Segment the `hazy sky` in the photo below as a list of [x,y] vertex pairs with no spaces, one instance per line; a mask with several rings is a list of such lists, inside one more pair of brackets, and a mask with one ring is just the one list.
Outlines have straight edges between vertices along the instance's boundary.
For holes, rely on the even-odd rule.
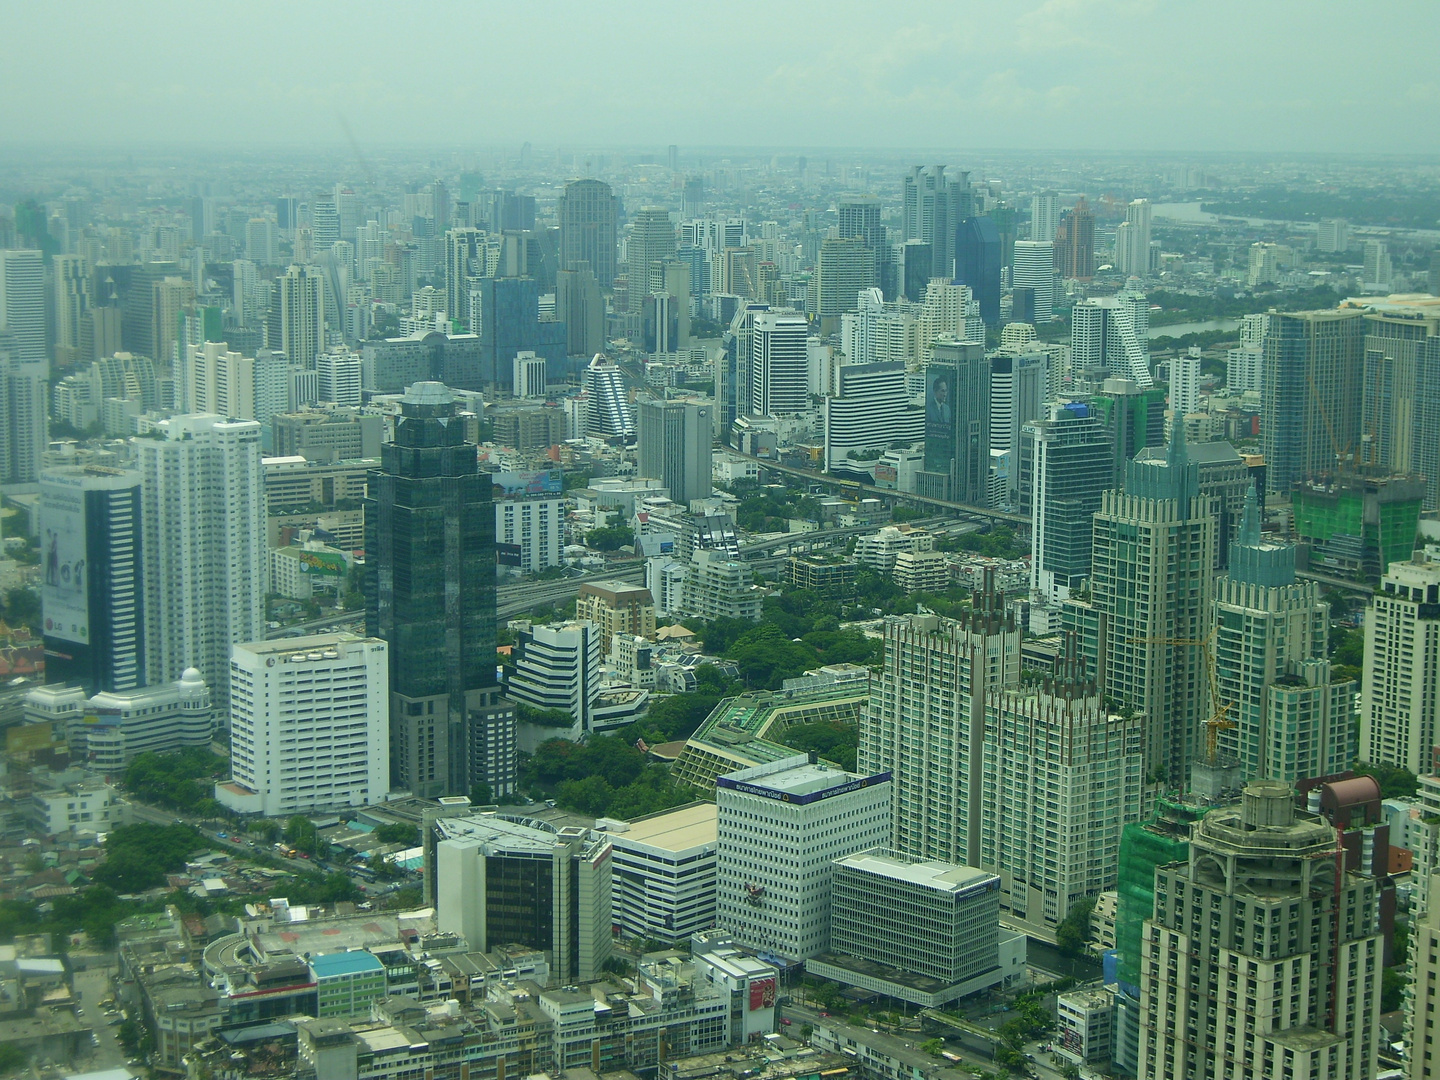
[[111,144],[130,141],[203,144],[344,143],[346,121],[362,143],[481,145],[521,141],[571,146],[731,145],[1225,151],[1440,153],[1440,4],[1435,0],[959,0],[945,2],[814,0],[607,3],[588,0],[390,3],[245,0],[241,2],[27,3],[9,0],[0,75],[0,143]]

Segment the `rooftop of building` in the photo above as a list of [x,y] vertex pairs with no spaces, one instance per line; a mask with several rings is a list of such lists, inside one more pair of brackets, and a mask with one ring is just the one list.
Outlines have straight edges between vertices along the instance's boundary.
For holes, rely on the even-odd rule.
[[[1213,465],[1226,464],[1244,465],[1244,460],[1231,443],[1225,441],[1199,442],[1188,442],[1187,447],[1190,461],[1204,467]],[[1165,461],[1167,448],[1163,446],[1142,448],[1135,456],[1136,461]]]
[[556,826],[537,817],[524,817],[485,812],[437,819],[434,825],[443,839],[474,840],[497,851],[549,855],[562,840],[571,837],[580,837],[582,853],[588,856],[603,838],[581,826]]
[[338,646],[364,644],[383,644],[379,638],[369,638],[346,632],[320,634],[236,644],[233,648],[261,657],[312,659],[316,660],[326,658],[325,654],[335,652]]
[[837,865],[943,892],[958,894],[975,889],[998,889],[1000,879],[994,874],[975,868],[937,860],[919,860],[881,849],[873,849],[836,859]]
[[888,773],[873,778],[857,773],[851,773],[833,764],[810,760],[807,755],[799,754],[774,762],[735,772],[720,778],[721,786],[736,790],[757,789],[791,797],[783,801],[798,801],[798,797],[821,795],[851,785],[864,786],[869,782],[888,780]]
[[309,963],[317,979],[330,978],[367,972],[377,972],[385,970],[382,964],[371,952],[360,949],[356,950],[320,954],[311,956]]
[[672,852],[678,852],[707,845],[715,845],[717,841],[717,806],[712,802],[699,801],[686,805],[637,818],[629,822],[602,823],[619,846],[644,845]]
[[581,583],[579,590],[579,596],[594,595],[613,603],[628,602],[637,602],[647,604],[654,604],[649,588],[620,580],[601,580]]

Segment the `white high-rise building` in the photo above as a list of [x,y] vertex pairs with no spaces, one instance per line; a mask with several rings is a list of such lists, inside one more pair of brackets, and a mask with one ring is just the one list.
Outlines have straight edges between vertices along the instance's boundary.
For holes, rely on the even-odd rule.
[[592,710],[600,690],[600,665],[607,645],[597,627],[586,619],[561,625],[541,626],[521,632],[513,654],[515,667],[506,671],[505,691],[507,698],[539,710],[556,710],[570,715],[570,727],[545,727],[539,735],[529,723],[521,726],[521,749],[529,753],[544,739],[562,737],[578,740],[591,731]]
[[687,508],[693,501],[710,497],[712,493],[712,447],[714,440],[713,406],[690,401],[668,400],[645,400],[638,404],[637,428],[638,446],[637,460],[638,474],[642,477],[661,480],[676,503]]
[[292,365],[305,369],[314,369],[316,358],[325,350],[324,287],[322,272],[314,266],[291,265],[284,276],[279,279],[281,315],[281,347]]
[[1367,290],[1373,291],[1390,287],[1393,275],[1392,260],[1386,243],[1379,241],[1366,241],[1363,250],[1363,261],[1362,284]]
[[1317,230],[1317,249],[1323,252],[1338,253],[1347,251],[1349,247],[1350,235],[1348,222],[1343,219],[1322,219],[1319,223]]
[[514,369],[513,396],[517,398],[533,398],[544,397],[547,392],[547,372],[545,359],[536,355],[532,350],[518,352],[513,361]]
[[836,365],[833,375],[833,392],[823,399],[823,423],[827,469],[846,466],[852,451],[884,449],[897,442],[918,442],[924,438],[924,409],[912,407],[906,389],[906,365],[902,362]]
[[4,337],[0,335],[0,483],[13,490],[17,487],[33,488],[38,482],[44,452],[48,443],[48,362],[22,362],[7,349]]
[[1141,278],[1149,276],[1150,264],[1152,206],[1148,199],[1135,199],[1127,206],[1125,228],[1123,233],[1117,232],[1117,245],[1116,256],[1118,269],[1130,276]]
[[603,354],[597,353],[585,370],[583,383],[588,399],[584,436],[597,438],[627,438],[635,435],[635,422],[622,371]]
[[42,251],[27,249],[0,249],[0,331],[8,332],[12,360],[22,363],[48,364],[46,345],[46,307],[44,291],[45,272]]
[[1227,351],[1226,380],[1226,388],[1230,393],[1260,392],[1262,388],[1262,370],[1263,354],[1261,346],[1242,346]]
[[341,633],[235,644],[230,665],[231,781],[215,785],[215,799],[236,812],[285,817],[363,806],[383,800],[389,789],[389,710],[388,645],[382,640]]
[[217,708],[228,705],[231,645],[263,639],[264,601],[267,586],[264,495],[259,422],[231,421],[216,415],[186,414],[162,422],[155,427],[160,437],[133,440],[142,486],[142,555],[144,568],[145,664],[147,681],[153,684],[178,679],[187,667],[195,666],[214,691]]
[[1173,416],[1182,417],[1201,411],[1200,385],[1201,358],[1197,347],[1194,352],[1176,356],[1170,362],[1169,400]]
[[1036,324],[1048,323],[1053,319],[1055,273],[1054,268],[1054,240],[1015,241],[1011,275],[1012,287],[1033,289],[1034,305],[1033,317]]
[[64,355],[66,363],[82,362],[95,358],[90,355],[79,355],[84,341],[91,306],[89,261],[83,255],[56,255],[52,261],[54,287],[55,343],[58,355]]
[[[500,499],[494,503],[496,521],[496,544],[500,552],[501,566],[515,566],[527,573],[537,573],[548,567],[560,565],[563,545],[563,526],[565,518],[565,500],[562,496]],[[519,562],[506,562],[507,556],[511,556]]]
[[1104,369],[1111,375],[1131,379],[1142,389],[1153,385],[1147,343],[1135,325],[1135,304],[1110,297],[1083,299],[1075,305],[1072,314],[1071,339],[1071,370],[1078,373],[1090,369]]
[[361,405],[362,359],[358,354],[344,352],[323,354],[316,358],[316,368],[318,375],[320,400],[342,406],[357,406]]
[[1053,242],[1058,228],[1060,210],[1058,193],[1054,191],[1045,191],[1031,197],[1031,217],[1030,240],[1042,242]]
[[807,350],[808,325],[805,316],[795,311],[758,311],[754,317],[752,336],[750,413],[762,416],[799,413],[809,410]]
[[1359,756],[1365,761],[1403,767],[1422,775],[1434,772],[1434,748],[1440,744],[1440,564],[1421,561],[1391,563],[1366,613]]
[[731,773],[717,779],[717,879],[716,924],[748,948],[799,961],[826,951],[829,945],[832,860],[887,844],[890,828],[890,774],[851,773],[817,762],[802,754]]

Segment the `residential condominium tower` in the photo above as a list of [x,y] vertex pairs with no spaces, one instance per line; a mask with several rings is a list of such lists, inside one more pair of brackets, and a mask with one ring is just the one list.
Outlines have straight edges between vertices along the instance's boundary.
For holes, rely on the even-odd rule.
[[1419,555],[1414,562],[1392,562],[1366,613],[1360,740],[1360,757],[1367,761],[1403,767],[1423,776],[1435,773],[1435,751],[1440,742],[1440,564],[1425,562]]

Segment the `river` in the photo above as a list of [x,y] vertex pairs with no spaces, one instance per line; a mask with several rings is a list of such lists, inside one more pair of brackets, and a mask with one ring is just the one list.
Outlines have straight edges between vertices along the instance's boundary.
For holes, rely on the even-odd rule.
[[1186,334],[1220,330],[1227,331],[1238,330],[1243,320],[1239,318],[1226,318],[1195,322],[1178,323],[1149,328],[1148,337],[1152,339],[1163,336],[1172,337],[1180,337]]

